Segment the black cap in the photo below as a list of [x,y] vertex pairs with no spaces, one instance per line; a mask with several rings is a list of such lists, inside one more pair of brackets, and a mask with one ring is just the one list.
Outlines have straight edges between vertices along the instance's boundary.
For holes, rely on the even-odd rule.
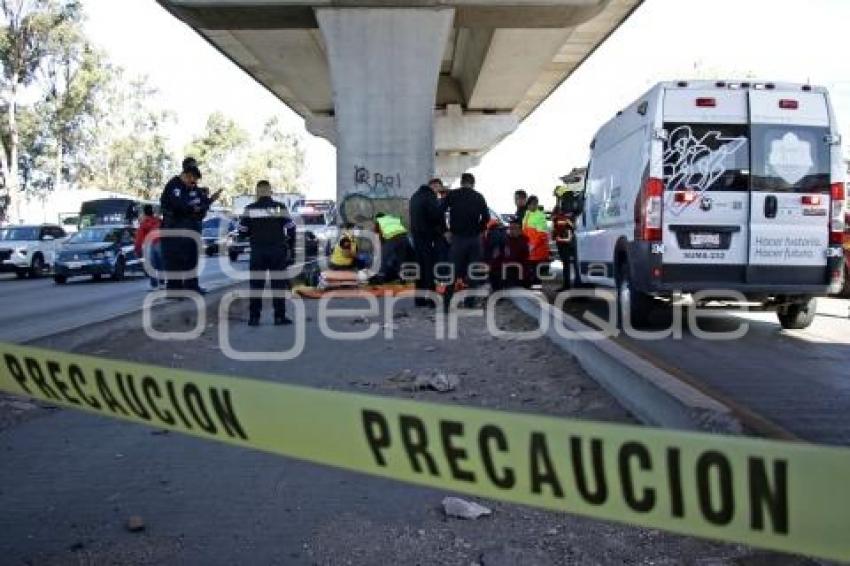
[[195,178],[199,179],[203,178],[200,169],[195,165],[190,165],[184,168],[183,172],[193,175]]
[[190,156],[183,159],[182,163],[182,167],[183,171],[187,171],[191,167],[198,167],[198,161],[193,157]]

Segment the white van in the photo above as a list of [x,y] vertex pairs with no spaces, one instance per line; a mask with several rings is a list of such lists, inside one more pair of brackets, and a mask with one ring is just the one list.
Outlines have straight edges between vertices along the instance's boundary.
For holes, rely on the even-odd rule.
[[593,141],[582,210],[577,225],[576,283],[616,287],[620,322],[627,316],[635,326],[645,325],[656,300],[700,291],[733,290],[776,310],[783,328],[805,328],[813,321],[817,297],[839,290],[842,283],[843,208],[845,196],[844,171],[839,134],[827,90],[807,85],[770,83],[684,81],[659,83],[600,129]]

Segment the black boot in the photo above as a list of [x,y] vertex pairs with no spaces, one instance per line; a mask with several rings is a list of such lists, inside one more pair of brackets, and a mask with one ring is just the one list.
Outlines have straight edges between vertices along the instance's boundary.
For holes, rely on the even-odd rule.
[[292,321],[283,314],[279,315],[275,315],[274,320],[274,324],[277,326],[287,325],[291,325]]

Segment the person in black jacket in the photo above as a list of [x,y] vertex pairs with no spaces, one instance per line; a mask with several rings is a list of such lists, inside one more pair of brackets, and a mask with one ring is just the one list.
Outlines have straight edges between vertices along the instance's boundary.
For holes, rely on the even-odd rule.
[[[464,278],[470,287],[476,287],[478,282],[470,276],[470,266],[482,262],[482,237],[491,216],[485,199],[475,188],[475,177],[469,173],[464,173],[461,177],[461,188],[449,192],[446,203],[449,215],[450,248],[449,253],[450,260],[453,265],[455,279]],[[445,300],[445,308],[449,307],[454,287],[453,283],[448,285]],[[466,306],[472,306],[473,302],[469,297],[465,302]]]
[[[446,230],[444,212],[439,205],[434,182],[430,185],[422,185],[412,196],[409,203],[410,229],[413,240],[414,253],[419,272],[415,288],[419,291],[435,291],[435,280],[434,271],[437,259],[437,241],[443,237]],[[417,296],[415,300],[415,306],[433,308],[436,304],[429,298]]]
[[[202,195],[196,185],[203,175],[193,161],[186,160],[182,173],[172,178],[166,185],[160,198],[163,230],[181,230],[196,231],[196,217],[204,212]],[[185,236],[166,236],[161,239],[161,245],[167,280],[166,288],[170,290],[181,289],[203,292],[199,287],[197,277],[185,277],[185,273],[197,269],[199,247],[196,242]]]
[[514,200],[516,207],[515,219],[522,225],[527,208],[528,193],[524,190],[520,189],[515,191],[514,196]]
[[[250,297],[249,306],[249,326],[258,326],[262,309],[262,298],[259,294],[265,289],[267,272],[271,274],[271,289],[278,292],[287,289],[287,283],[282,274],[292,262],[295,247],[296,225],[289,215],[285,205],[272,199],[272,187],[268,181],[263,180],[257,183],[256,189],[257,201],[246,206],[240,221],[239,231],[248,236],[250,241],[250,289],[259,295]],[[292,321],[286,317],[284,297],[273,295],[274,325],[289,325]]]

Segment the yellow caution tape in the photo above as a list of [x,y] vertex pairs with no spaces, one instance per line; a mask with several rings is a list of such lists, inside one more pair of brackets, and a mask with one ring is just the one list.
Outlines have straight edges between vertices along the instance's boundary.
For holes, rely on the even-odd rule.
[[850,449],[694,433],[496,411],[315,389],[103,359],[0,343],[0,389],[69,407],[340,468],[461,493],[698,536],[830,559],[850,559]]

